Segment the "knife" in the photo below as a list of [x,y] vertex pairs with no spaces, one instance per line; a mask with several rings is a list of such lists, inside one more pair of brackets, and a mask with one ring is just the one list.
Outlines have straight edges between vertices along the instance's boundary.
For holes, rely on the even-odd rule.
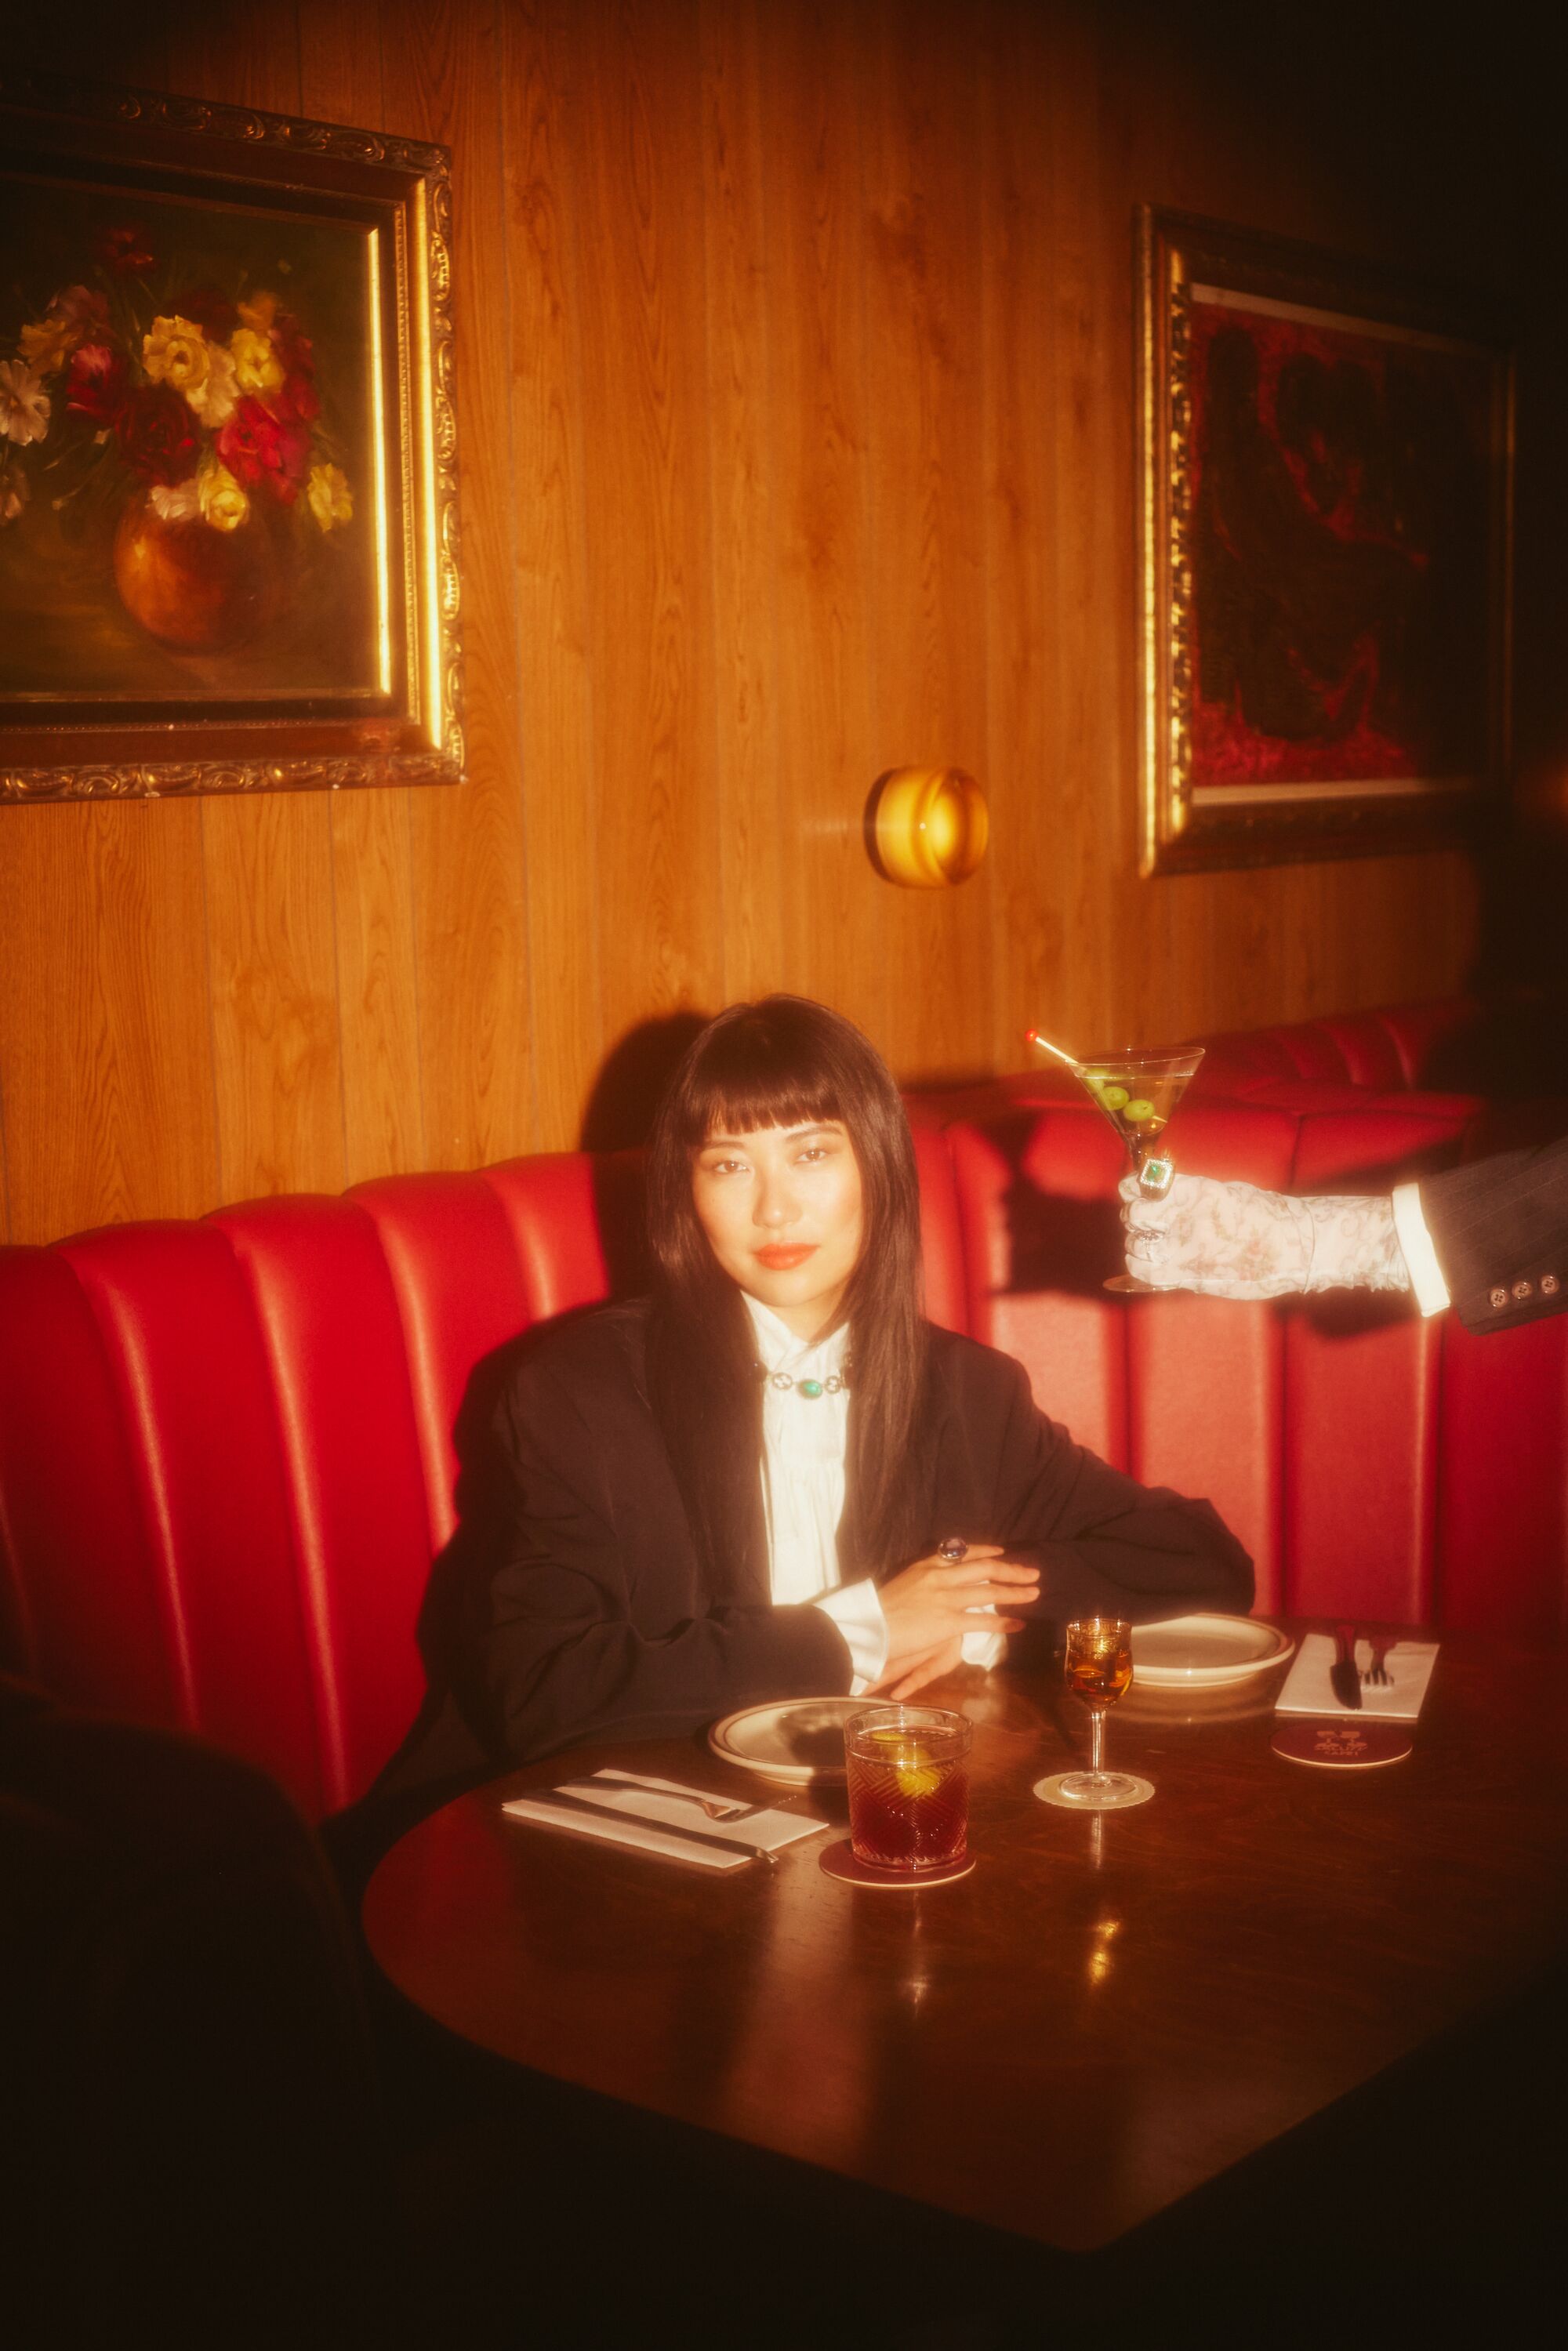
[[718,1834],[633,1813],[621,1806],[595,1803],[591,1800],[558,1790],[528,1791],[529,1800],[567,1815],[580,1812],[599,1819],[613,1819],[640,1827],[653,1829],[677,1839],[760,1860],[768,1868],[777,1869],[778,1856],[771,1848],[734,1837]]
[[1340,1704],[1347,1708],[1360,1709],[1363,1702],[1360,1680],[1355,1663],[1355,1633],[1353,1624],[1340,1624],[1335,1627],[1336,1659],[1330,1670],[1331,1688]]

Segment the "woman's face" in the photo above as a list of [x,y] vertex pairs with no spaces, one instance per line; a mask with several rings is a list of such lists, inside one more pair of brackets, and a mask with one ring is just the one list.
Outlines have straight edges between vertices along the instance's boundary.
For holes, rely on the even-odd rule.
[[860,1254],[862,1236],[862,1176],[847,1131],[840,1122],[767,1128],[738,1134],[713,1134],[696,1155],[693,1192],[697,1215],[720,1266],[741,1289],[776,1313],[798,1337],[813,1338],[834,1322]]

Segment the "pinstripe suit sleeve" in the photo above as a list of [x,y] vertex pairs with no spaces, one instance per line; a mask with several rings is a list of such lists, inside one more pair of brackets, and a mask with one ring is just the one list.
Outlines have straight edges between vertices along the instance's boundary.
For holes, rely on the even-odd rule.
[[1501,1155],[1423,1180],[1419,1186],[1420,1207],[1457,1311],[1467,1327],[1481,1332],[1507,1329],[1568,1308],[1568,1137],[1531,1149]]

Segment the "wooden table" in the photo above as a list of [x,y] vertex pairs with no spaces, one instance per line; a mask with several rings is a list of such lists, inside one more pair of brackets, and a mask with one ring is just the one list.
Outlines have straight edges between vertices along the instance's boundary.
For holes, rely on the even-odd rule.
[[[1270,1752],[1279,1673],[1199,1704],[1136,1692],[1108,1724],[1107,1756],[1156,1783],[1151,1803],[1093,1820],[1040,1804],[1030,1784],[1082,1749],[1084,1719],[1048,1675],[955,1677],[946,1693],[975,1719],[971,1877],[910,1896],[853,1889],[822,1874],[818,1840],[790,1848],[779,1868],[712,1876],[507,1820],[500,1799],[610,1761],[755,1797],[758,1785],[693,1741],[597,1744],[526,1769],[450,1804],[405,1836],[376,1871],[363,1910],[370,1949],[388,1979],[429,2018],[518,2066],[1039,2246],[1073,2254],[1112,2245],[1469,2018],[1540,1981],[1568,1948],[1563,1845],[1568,1776],[1563,1656],[1448,1634],[1408,1761],[1364,1772],[1314,1771]],[[842,1823],[842,1792],[793,1800]]]

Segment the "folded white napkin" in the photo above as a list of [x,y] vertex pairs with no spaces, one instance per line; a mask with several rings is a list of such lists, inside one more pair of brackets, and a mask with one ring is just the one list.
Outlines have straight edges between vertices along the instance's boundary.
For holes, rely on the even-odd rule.
[[[1382,1663],[1391,1680],[1385,1686],[1362,1680],[1360,1714],[1370,1719],[1414,1719],[1418,1716],[1438,1649],[1437,1645],[1401,1639],[1388,1647]],[[1347,1712],[1331,1688],[1330,1672],[1338,1654],[1334,1638],[1322,1634],[1305,1635],[1277,1701],[1277,1713],[1339,1716]],[[1355,1643],[1354,1655],[1358,1673],[1372,1665],[1373,1644],[1364,1635]]]
[[[775,1851],[827,1829],[830,1823],[793,1813],[772,1809],[738,1821],[712,1818],[702,1808],[701,1799],[712,1797],[714,1792],[651,1778],[645,1787],[622,1787],[612,1766],[600,1773],[582,1777],[507,1802],[502,1808],[508,1815],[723,1871],[742,1867],[752,1858],[750,1847]],[[550,1796],[559,1793],[592,1802],[594,1811],[551,1804]],[[732,1839],[737,1850],[728,1855],[706,1839]],[[698,1834],[688,1838],[678,1834],[682,1827]]]

